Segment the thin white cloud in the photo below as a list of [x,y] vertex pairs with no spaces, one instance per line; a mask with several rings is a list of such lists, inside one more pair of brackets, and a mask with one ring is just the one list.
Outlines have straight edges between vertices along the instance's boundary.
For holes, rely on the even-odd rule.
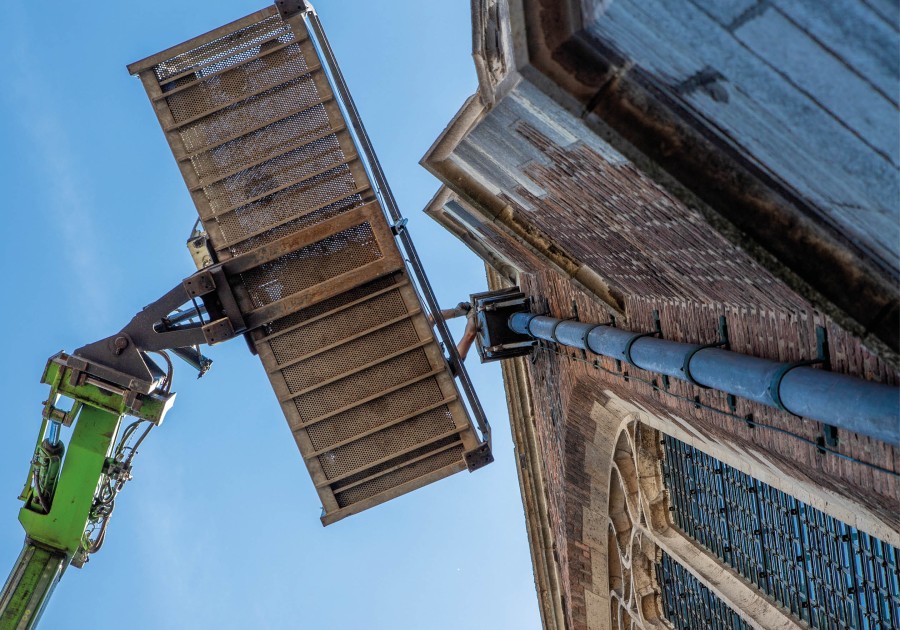
[[92,211],[94,204],[89,187],[89,179],[80,167],[77,153],[71,149],[68,131],[59,113],[59,108],[65,107],[66,95],[58,92],[52,79],[53,75],[34,63],[35,57],[29,41],[41,41],[31,37],[28,14],[14,3],[5,9],[11,30],[8,43],[12,53],[8,61],[4,90],[9,96],[10,110],[16,112],[15,125],[24,132],[23,137],[28,140],[26,162],[41,164],[41,172],[34,175],[43,184],[35,189],[35,204],[47,204],[46,216],[50,218],[49,224],[35,227],[55,234],[51,249],[60,262],[65,274],[63,285],[79,297],[70,301],[70,307],[90,325],[104,331],[108,326],[109,299],[104,289],[104,278],[97,278],[98,271],[105,268],[95,254],[99,249],[95,216]]

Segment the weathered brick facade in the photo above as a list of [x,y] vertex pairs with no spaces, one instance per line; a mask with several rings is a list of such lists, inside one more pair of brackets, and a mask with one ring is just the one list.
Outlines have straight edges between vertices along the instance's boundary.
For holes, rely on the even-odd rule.
[[[612,359],[582,355],[579,351],[560,352],[547,343],[538,350],[528,368],[535,399],[544,401],[535,410],[550,493],[551,521],[555,523],[561,571],[568,579],[568,604],[573,628],[586,628],[583,594],[601,577],[592,574],[591,549],[582,539],[583,506],[594,489],[591,470],[585,468],[585,444],[592,442],[597,428],[590,409],[606,388],[664,418],[674,416],[698,432],[751,453],[762,453],[766,462],[790,478],[802,480],[840,496],[851,497],[888,528],[897,530],[900,526],[896,505],[900,504],[900,485],[895,477],[820,451],[815,445],[820,429],[815,423],[738,399],[735,416],[720,414],[715,409],[731,413],[723,394],[672,380],[666,394],[658,377],[630,366],[617,366]],[[799,336],[807,327],[797,323],[797,313],[734,308],[714,302],[655,302],[647,298],[629,301],[629,320],[636,330],[652,330],[653,312],[658,307],[664,337],[679,340],[715,340],[717,313],[726,314],[732,347],[764,356],[780,346],[804,347],[814,353],[815,341]],[[606,314],[589,298],[551,271],[541,274],[520,276],[526,294],[546,296],[552,315],[571,317],[573,300],[581,320],[600,321]],[[837,448],[838,452],[897,471],[897,450],[865,437],[841,434]],[[837,364],[852,360],[885,369],[860,343],[827,321]],[[803,435],[811,444],[761,426],[770,426]],[[756,426],[752,429],[738,418],[752,412]],[[691,401],[696,397],[712,409],[698,408]],[[698,321],[694,328],[679,327],[678,322]],[[656,379],[657,388],[645,383]]]
[[[833,370],[885,382],[896,382],[896,374],[870,351],[714,231],[701,216],[663,192],[632,166],[610,165],[583,145],[562,152],[532,129],[517,129],[549,155],[553,166],[535,165],[525,170],[548,194],[541,199],[531,198],[534,208],[528,214],[540,229],[553,236],[555,241],[607,277],[624,298],[628,330],[654,331],[656,311],[664,339],[704,344],[717,341],[719,316],[725,316],[732,351],[783,361],[800,361],[817,357],[816,326],[826,328]],[[639,380],[626,381],[627,388],[611,378],[621,393],[654,401],[658,409],[673,409],[680,415],[694,419],[720,434],[776,454],[799,475],[813,478],[841,493],[860,493],[868,505],[896,525],[900,525],[893,502],[900,500],[900,488],[894,478],[822,453],[814,446],[763,428],[751,429],[744,423],[711,411],[698,410],[694,404],[656,391]],[[547,297],[553,316],[571,318],[573,301],[582,320],[602,322],[608,315],[555,274],[523,274],[519,280],[528,295]],[[758,422],[796,433],[814,444],[821,435],[821,425],[739,399],[734,415],[753,414]],[[837,449],[847,456],[900,472],[900,459],[896,450],[869,438],[852,434],[840,436]],[[668,387],[672,394],[691,400],[698,395],[705,405],[729,411],[725,395],[673,380]],[[654,376],[631,367],[617,369],[613,360],[599,357],[600,365],[611,371],[629,372],[646,382]],[[581,369],[586,378],[603,378],[575,361],[568,369]]]
[[[628,163],[612,163],[581,142],[562,149],[526,123],[512,129],[547,157],[545,162],[535,161],[523,170],[543,194],[535,195],[521,187],[500,196],[562,249],[590,265],[607,281],[625,308],[617,324],[631,331],[654,332],[657,323],[664,339],[707,344],[718,340],[720,317],[726,318],[729,344],[733,351],[783,361],[801,361],[817,357],[816,326],[826,329],[832,370],[896,384],[897,374],[866,347],[718,233],[700,213],[676,199]],[[822,425],[738,398],[730,402],[725,394],[673,379],[666,384],[659,376],[604,358],[544,343],[527,366],[534,398],[543,402],[534,409],[547,483],[549,517],[555,531],[555,556],[564,579],[565,606],[573,628],[588,628],[584,594],[606,577],[594,574],[591,547],[583,538],[584,507],[597,490],[585,462],[585,445],[592,442],[597,428],[590,411],[603,390],[611,390],[662,417],[675,417],[713,440],[726,442],[748,452],[764,454],[767,465],[840,496],[853,496],[874,518],[892,529],[899,529],[900,484],[896,477],[850,459],[900,473],[898,450],[864,436],[841,433],[834,449],[849,460],[819,448]],[[556,270],[534,271],[535,256],[524,245],[497,229],[481,226],[480,240],[519,265],[518,285],[552,316],[602,323],[610,318],[609,310]]]
[[[528,64],[519,76],[509,67],[514,57],[501,45],[523,28],[530,52],[538,25],[551,31],[560,25],[539,23],[555,10],[510,9],[508,32],[502,26],[506,2],[474,2],[476,25],[492,35],[490,20],[495,20],[500,49],[492,58],[476,34],[476,60],[481,78],[481,98],[469,101],[422,162],[447,185],[427,211],[493,265],[492,286],[518,284],[536,309],[560,318],[604,323],[685,343],[718,343],[724,322],[731,351],[789,363],[817,359],[822,339],[827,341],[829,363],[821,368],[889,384],[898,384],[894,354],[882,342],[891,335],[862,338],[855,323],[820,294],[799,289],[784,261],[775,261],[720,218],[731,214],[705,204],[705,191],[695,187],[709,173],[687,177],[688,192],[655,162],[617,149],[627,143],[607,129],[603,138],[591,116],[573,117],[573,102],[590,98],[573,87],[603,80],[573,70],[569,84],[552,74],[553,84]],[[536,449],[516,440],[522,467],[531,475],[523,496],[533,542],[538,526],[551,530],[552,556],[536,573],[546,628],[606,628],[616,617],[612,562],[616,524],[611,472],[621,458],[616,442],[628,412],[645,419],[654,430],[694,442],[749,474],[897,547],[900,543],[900,449],[867,437],[839,430],[835,445],[821,423],[563,346],[543,342],[513,370],[504,368],[515,436],[524,423],[534,432]],[[744,586],[741,596],[723,586],[718,592],[758,627],[793,627],[796,621]],[[561,46],[552,61],[542,57],[538,66],[571,65],[580,52]],[[784,218],[792,239],[802,243],[804,226]],[[616,85],[601,88],[588,110],[602,111],[604,90],[616,91]],[[646,610],[641,623],[654,626],[658,611]],[[729,574],[730,569],[716,565],[706,573]],[[744,176],[735,170],[733,185],[739,188]],[[558,588],[550,584],[553,571],[559,572]],[[846,257],[844,272],[855,273]],[[677,154],[683,146],[660,149]],[[521,400],[535,401],[522,411]],[[539,491],[546,504],[533,498]]]

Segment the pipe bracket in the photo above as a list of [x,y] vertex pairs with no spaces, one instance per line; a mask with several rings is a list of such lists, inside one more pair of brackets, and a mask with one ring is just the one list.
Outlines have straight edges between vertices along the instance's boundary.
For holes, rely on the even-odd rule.
[[631,355],[632,345],[639,339],[645,337],[650,337],[660,335],[660,331],[652,331],[654,332],[640,333],[632,336],[627,342],[623,351],[623,355],[626,362],[635,367],[639,367],[634,362]]
[[777,408],[796,416],[797,414],[794,413],[783,404],[780,393],[781,384],[786,374],[795,368],[825,363],[825,361],[821,358],[811,360],[807,360],[782,364],[773,376],[768,389],[770,397]]
[[709,387],[698,382],[692,375],[690,368],[690,363],[696,353],[704,349],[728,346],[728,341],[724,340],[719,340],[721,341],[700,345],[694,349],[685,356],[682,367],[682,371],[686,381],[694,385],[703,389],[709,389]]

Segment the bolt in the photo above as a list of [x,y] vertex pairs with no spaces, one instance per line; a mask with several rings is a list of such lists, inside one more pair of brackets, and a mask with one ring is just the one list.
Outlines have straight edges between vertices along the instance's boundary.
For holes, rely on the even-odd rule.
[[128,347],[129,343],[128,339],[123,336],[118,336],[114,341],[115,355],[120,355],[124,349]]

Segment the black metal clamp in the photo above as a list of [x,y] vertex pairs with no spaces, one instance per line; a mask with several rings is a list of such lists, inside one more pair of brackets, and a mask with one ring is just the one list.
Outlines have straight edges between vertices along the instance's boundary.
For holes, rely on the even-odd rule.
[[700,345],[687,354],[684,359],[682,367],[682,371],[686,381],[694,385],[703,389],[709,389],[709,387],[698,382],[692,375],[690,369],[690,364],[692,359],[699,351],[710,348],[721,348],[728,349],[730,345],[728,334],[727,322],[724,316],[720,316],[719,323],[719,340],[716,342]]
[[768,390],[770,397],[778,409],[794,414],[783,403],[780,393],[781,384],[785,376],[792,370],[798,367],[801,367],[820,364],[825,366],[825,369],[830,369],[830,355],[827,338],[827,334],[824,328],[817,326],[816,330],[817,336],[817,358],[789,363],[784,364],[774,373],[769,385]]

